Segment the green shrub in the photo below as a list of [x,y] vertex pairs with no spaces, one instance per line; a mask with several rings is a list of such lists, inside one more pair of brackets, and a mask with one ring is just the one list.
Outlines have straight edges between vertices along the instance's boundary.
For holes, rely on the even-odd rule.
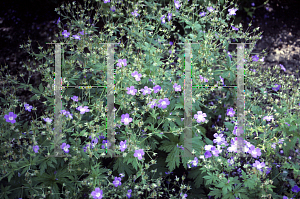
[[[38,69],[49,86],[44,88],[42,83],[37,89],[29,84],[18,82],[12,77],[4,80],[20,87],[14,89],[2,88],[4,95],[10,90],[11,96],[1,100],[6,107],[1,113],[0,123],[1,141],[1,198],[63,198],[126,198],[128,193],[133,198],[198,198],[212,196],[223,198],[255,198],[271,196],[276,199],[286,195],[292,198],[300,168],[289,159],[280,156],[278,152],[281,146],[274,148],[274,140],[281,143],[289,138],[294,145],[298,136],[291,132],[298,130],[299,112],[299,89],[296,85],[291,92],[289,88],[292,79],[283,84],[287,77],[280,81],[272,79],[270,71],[262,73],[259,57],[250,54],[261,33],[254,36],[242,31],[241,25],[227,24],[231,17],[229,9],[235,9],[233,2],[221,8],[215,4],[208,3],[208,7],[185,2],[179,7],[176,1],[163,8],[158,3],[138,1],[124,4],[98,2],[97,8],[88,5],[83,7],[72,3],[55,10],[62,16],[61,10],[70,13],[77,8],[76,12],[60,20],[68,20],[66,29],[59,24],[61,32],[53,43],[68,43],[62,46],[62,84],[71,86],[80,85],[106,85],[107,66],[105,58],[107,46],[100,43],[119,43],[120,47],[115,55],[115,101],[116,153],[122,157],[106,158],[105,153],[111,154],[113,150],[105,145],[107,100],[105,98],[105,87],[82,90],[75,88],[63,88],[62,93],[62,104],[63,108],[61,120],[63,131],[60,146],[65,157],[48,157],[54,153],[54,111],[53,77],[54,73],[54,45],[36,55],[29,52],[30,44],[21,45],[38,60]],[[236,63],[236,52],[227,53],[231,38],[252,43],[245,51],[245,88],[246,124],[245,135],[248,152],[245,157],[235,156],[235,113],[236,89],[224,85],[235,85]],[[187,139],[183,133],[186,127],[180,118],[184,118],[184,84],[185,50],[183,46],[177,53],[173,44],[165,45],[170,38],[171,33],[178,43],[201,43],[192,47],[193,85],[203,85],[193,91],[192,120],[192,137]],[[36,111],[36,107],[30,107],[30,102],[18,102],[14,94],[18,88],[26,88],[35,95],[30,100],[39,99],[45,104],[45,115],[30,122],[19,121],[18,117],[26,111]],[[222,120],[222,126],[216,126],[217,133],[214,140],[207,138],[214,118]],[[188,175],[175,178],[173,190],[170,184],[171,173],[181,167]],[[276,112],[268,106],[274,105],[271,89],[283,100],[292,93],[292,100],[275,101]],[[187,32],[183,36],[174,30],[173,20],[178,20]],[[276,129],[273,121],[267,124],[265,120],[271,121],[271,114],[276,121],[290,122],[290,129],[281,125]],[[128,36],[129,42],[125,45],[112,35],[117,33]],[[101,18],[107,21],[101,33],[94,25]],[[166,64],[161,59],[170,49],[172,53]],[[111,21],[111,15],[123,21],[115,26]],[[286,169],[293,169],[294,179],[287,178]],[[292,189],[282,187],[281,182],[287,179]],[[286,162],[282,168],[271,166],[275,159],[276,163]],[[293,113],[281,114],[288,108],[297,110]],[[294,147],[286,141],[284,152]],[[10,141],[17,141],[18,151],[12,147]],[[193,158],[183,157],[185,151],[189,151]],[[19,139],[26,138],[30,140],[21,145]],[[127,8],[126,15],[120,12],[121,7]],[[155,98],[158,106],[149,107]],[[145,85],[152,90],[151,94],[147,94]],[[115,6],[115,11],[102,9]],[[268,94],[259,99],[266,89]],[[174,54],[180,58],[174,62]],[[188,180],[192,181],[191,185],[186,186]],[[256,91],[264,86],[265,90]],[[137,91],[129,92],[132,87]],[[172,13],[170,20],[167,13]],[[24,65],[29,71],[31,67]],[[185,145],[186,141],[193,145]],[[91,19],[91,24],[85,24]]]

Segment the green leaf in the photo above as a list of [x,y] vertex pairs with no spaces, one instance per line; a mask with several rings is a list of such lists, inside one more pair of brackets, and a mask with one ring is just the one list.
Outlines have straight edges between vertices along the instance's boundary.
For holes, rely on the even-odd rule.
[[11,186],[6,186],[5,188],[1,182],[1,195],[0,196],[5,197],[5,199],[9,199],[7,195],[11,193],[11,191],[9,191],[9,190]]
[[179,103],[178,102],[175,106],[174,110],[179,109],[183,109],[184,108],[183,104]]
[[16,88],[18,89],[19,88],[26,88],[31,86],[28,85],[23,83],[19,83],[22,85]]
[[38,60],[40,60],[44,58],[44,54],[41,53],[37,54],[33,53],[34,56],[38,58]]
[[169,171],[173,171],[175,168],[176,167],[174,166],[179,167],[180,161],[179,152],[179,148],[178,148],[175,146],[173,146],[173,150],[169,153],[167,157],[166,162],[168,162],[167,166],[169,170]]
[[[116,160],[116,161],[113,166],[113,170],[115,171],[116,169],[118,172],[119,173],[123,173],[127,172],[125,173],[129,176],[133,175],[133,168],[131,164],[127,164],[124,162],[124,158],[122,157],[118,157]],[[128,153],[126,157],[130,155]]]
[[2,103],[7,103],[8,101],[3,98],[0,97]]
[[47,166],[46,162],[43,162],[39,165],[40,169],[40,175],[41,175],[46,172],[44,171],[46,170]]
[[14,172],[11,172],[8,177],[8,181],[9,183],[14,174]]
[[175,166],[179,167],[180,160],[179,153],[179,148],[177,148],[178,138],[179,137],[175,137],[172,135],[168,134],[167,136],[169,137],[170,141],[168,140],[163,140],[162,142],[162,146],[158,148],[160,149],[158,150],[162,150],[168,152],[170,152],[169,153],[166,159],[167,165],[169,171],[173,171],[175,168]]
[[44,90],[44,86],[43,88],[42,82],[39,86],[39,89],[42,94]]
[[[159,145],[159,142],[153,137],[151,137],[147,139],[144,141],[144,146],[150,145],[150,146],[153,151],[156,150],[157,146],[158,143]],[[162,134],[158,133],[156,135],[160,137],[161,138],[162,138]],[[145,138],[139,138],[142,140]]]
[[85,153],[83,149],[80,150],[80,151],[83,158],[87,161],[89,161],[89,158],[86,152]]
[[234,129],[234,124],[230,122],[224,122],[226,127],[226,129],[227,127],[229,131],[233,131]]
[[211,196],[216,196],[216,198],[221,198],[221,190],[216,188],[213,188],[211,192],[210,191],[208,195]]
[[59,199],[59,194],[60,196],[59,191],[59,189],[57,183],[53,183],[52,188],[51,186],[53,194],[51,197],[54,199]]
[[157,119],[157,115],[159,115],[159,113],[155,113],[155,111],[156,110],[152,109],[152,113],[150,113],[152,117],[156,120]]
[[34,95],[29,99],[29,101],[33,101],[34,100],[38,98],[36,97],[38,96]]
[[198,188],[196,189],[200,188],[200,187],[203,183],[203,176],[204,174],[200,172],[201,171],[197,169],[195,170],[191,170],[188,175],[187,177],[190,178],[194,179],[194,184],[195,188]]
[[258,106],[253,106],[252,105],[251,110],[254,114],[261,115],[262,113],[262,109]]

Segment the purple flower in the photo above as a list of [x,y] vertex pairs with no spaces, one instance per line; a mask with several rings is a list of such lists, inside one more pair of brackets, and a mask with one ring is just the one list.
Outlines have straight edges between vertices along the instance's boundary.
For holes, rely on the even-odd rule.
[[69,111],[63,110],[61,110],[60,113],[64,115]]
[[[168,21],[171,21],[172,17],[172,13],[168,13],[168,17],[167,15]],[[171,43],[171,45],[172,45],[172,44]]]
[[98,139],[96,138],[94,140],[93,138],[91,142],[91,146],[93,149],[98,142]]
[[[227,151],[230,152],[237,152],[237,141],[236,143],[233,137],[231,141],[231,146],[227,148]],[[236,137],[235,139],[237,139]]]
[[127,93],[128,94],[135,95],[135,94],[137,91],[138,90],[134,88],[134,86],[129,87],[131,88],[127,87],[126,89],[128,90]]
[[210,12],[211,12],[215,9],[213,7],[209,7],[206,9]]
[[296,184],[292,189],[292,191],[298,193],[300,190],[300,189]]
[[192,167],[196,167],[198,163],[198,158],[196,156],[192,162]]
[[264,120],[271,121],[269,120],[274,119],[273,116],[266,116],[262,119]]
[[176,9],[179,9],[181,6],[180,2],[175,0],[174,1],[174,2]]
[[153,108],[159,104],[156,104],[156,99],[153,100],[149,103],[147,104],[152,108]]
[[16,122],[15,119],[17,116],[17,115],[12,112],[9,112],[9,114],[4,116],[4,119],[6,119],[6,122],[11,122],[12,124]]
[[155,85],[157,86],[153,87],[154,91],[154,93],[159,93],[157,92],[162,89],[161,88],[159,85]]
[[205,150],[210,151],[214,149],[214,146],[212,145],[205,145]]
[[252,165],[255,167],[259,170],[262,171],[262,168],[265,167],[265,163],[262,162],[261,164],[259,161],[255,160],[255,163]]
[[130,190],[132,189],[128,190],[128,192],[126,196],[129,198],[131,197],[132,190]]
[[[200,74],[199,76],[201,81],[207,82],[209,81],[205,78],[203,78]],[[204,79],[204,80],[203,81],[203,79]]]
[[181,85],[177,85],[177,84],[176,82],[173,86],[173,87],[175,90],[176,91],[181,91]]
[[180,199],[186,199],[187,198],[187,194],[180,193],[180,195],[182,198]]
[[78,96],[73,96],[71,99],[74,101],[78,102]]
[[223,134],[217,135],[219,134],[215,133],[214,136],[216,139],[213,140],[213,143],[217,143],[219,145],[223,143],[224,141],[225,143],[225,137],[224,139]]
[[78,32],[82,35],[84,35],[84,30],[80,31],[82,32]]
[[198,120],[197,121],[198,123],[203,122],[205,122],[205,117],[207,116],[206,113],[202,113],[202,111],[198,111],[197,114],[194,115],[194,118]]
[[121,60],[123,59],[119,59],[118,62],[117,66],[122,67],[123,66],[127,66],[127,62],[126,64],[127,60],[125,59]]
[[64,143],[60,146],[62,150],[64,150],[65,153],[69,153],[69,149],[67,149],[71,147],[69,146],[71,145]]
[[219,77],[220,79],[223,84],[224,84],[224,77],[223,79],[220,75]]
[[125,152],[124,151],[127,147],[126,143],[127,140],[124,141],[126,142],[123,141],[120,142],[120,148],[121,152]]
[[62,33],[62,34],[65,38],[69,37],[70,33],[67,32],[67,30],[64,30]]
[[152,89],[147,87],[148,86],[144,86],[144,89],[141,89],[142,93],[143,91],[143,95],[150,94],[151,94],[152,90],[151,92]]
[[173,42],[169,42],[170,45],[173,45]]
[[280,65],[282,70],[285,71],[286,71],[285,67],[281,64]]
[[39,147],[38,145],[34,146],[33,147],[33,151],[36,153],[38,153]]
[[236,15],[236,13],[235,12],[239,9],[235,8],[231,8],[233,9],[228,9],[229,15]]
[[257,62],[259,59],[260,58],[256,55],[255,55],[253,56],[252,57],[253,61]]
[[269,174],[272,169],[271,167],[266,167],[266,174]]
[[164,15],[159,19],[161,19],[161,23],[164,24],[165,24],[165,15]]
[[103,140],[102,143],[103,144],[105,144],[100,147],[103,149],[107,146],[107,140]]
[[158,107],[164,109],[167,107],[168,104],[169,106],[170,102],[168,98],[163,98],[165,99],[160,99],[159,101],[160,105],[159,103]]
[[286,122],[285,125],[286,123],[289,127],[291,125]]
[[113,182],[114,186],[116,187],[121,186],[121,178],[119,177],[115,177],[114,181]]
[[117,7],[113,6],[109,9],[113,12],[115,12],[116,8]]
[[227,115],[230,115],[228,116],[233,117],[235,113],[236,112],[232,109],[234,108],[231,108],[227,109]]
[[104,3],[106,3],[110,2],[110,0],[104,0]]
[[230,164],[230,166],[234,164],[234,158],[232,156],[231,158],[226,161]]
[[221,153],[221,151],[216,149],[215,146],[211,151],[215,157],[216,157],[220,156],[217,154]]
[[238,31],[236,30],[240,30],[239,29],[231,25],[232,29]]
[[204,17],[206,14],[206,12],[201,12],[198,14],[202,17]]
[[278,144],[283,144],[284,139],[279,139]]
[[48,118],[43,118],[44,121],[48,123],[51,123],[52,121],[52,119]]
[[103,195],[103,191],[101,190],[99,190],[101,189],[97,187],[96,186],[95,191],[94,190],[91,194],[93,197],[93,199],[102,199]]
[[134,78],[135,77],[136,82],[137,81],[140,81],[141,79],[139,78],[143,76],[140,74],[139,75],[137,71],[135,71],[131,74]]
[[74,38],[80,40],[82,40],[79,38],[81,37],[77,35],[73,35]]
[[83,147],[85,153],[87,151],[87,147],[89,147],[89,145],[85,145],[87,146]]
[[256,158],[260,156],[261,156],[261,150],[258,148],[254,148],[256,147],[252,145],[250,148],[252,157]]
[[283,150],[280,150],[280,153],[283,153]]
[[252,6],[255,6],[255,3],[251,3]]
[[30,112],[31,112],[32,106],[28,105],[30,104],[26,104],[24,105],[25,109],[26,110]]
[[122,122],[126,125],[128,125],[131,121],[132,123],[132,118],[130,118],[128,113],[124,114],[122,114],[121,117],[121,122]]
[[139,161],[140,160],[144,157],[141,157],[145,154],[144,153],[143,149],[137,149],[139,150],[135,150],[134,157],[138,157]]
[[60,17],[59,17],[56,23],[57,25],[60,21]]
[[232,56],[229,51],[227,53],[230,58],[232,59]]
[[206,151],[204,154],[205,158],[209,158],[213,155],[209,152],[211,151]]
[[138,10],[133,11],[135,12],[131,12],[132,15],[136,17],[140,14],[137,13]]
[[79,112],[80,110],[80,114],[84,114],[85,112],[89,112],[90,110],[89,111],[88,106],[83,106],[85,107],[80,106],[76,108]]
[[281,85],[275,84],[275,85],[276,86],[271,88],[275,91],[278,91],[280,89]]
[[67,118],[68,116],[72,119],[74,118],[72,116],[74,115],[69,112],[65,110],[61,110],[61,114],[66,115]]

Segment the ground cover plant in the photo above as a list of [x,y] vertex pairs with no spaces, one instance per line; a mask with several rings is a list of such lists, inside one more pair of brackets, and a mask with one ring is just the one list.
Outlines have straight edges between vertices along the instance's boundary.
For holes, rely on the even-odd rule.
[[[113,158],[105,158],[106,151],[110,151],[106,133],[106,120],[107,104],[105,88],[92,88],[85,90],[74,88],[62,88],[62,105],[63,137],[61,148],[66,157],[46,157],[53,153],[54,103],[53,83],[54,69],[54,46],[37,54],[31,53],[36,59],[43,76],[43,80],[52,86],[47,87],[42,84],[37,88],[8,76],[4,80],[12,86],[0,89],[7,97],[1,99],[5,107],[1,109],[1,198],[208,198],[299,198],[299,151],[294,149],[299,147],[299,80],[289,76],[273,80],[271,71],[262,71],[259,66],[265,55],[251,55],[251,50],[261,33],[251,36],[239,26],[228,23],[237,10],[236,5],[227,1],[223,5],[210,3],[199,5],[176,1],[164,8],[155,2],[117,3],[108,1],[100,2],[98,8],[71,3],[66,6],[62,5],[57,11],[62,17],[58,22],[61,32],[56,42],[69,43],[62,46],[62,85],[107,85],[106,46],[99,43],[117,43],[115,57],[115,105],[116,153],[123,157]],[[245,110],[246,118],[244,158],[236,155],[236,89],[225,85],[235,85],[235,79],[237,60],[235,51],[228,52],[228,47],[232,39],[254,43],[245,49]],[[184,47],[176,48],[176,43],[183,43],[187,41],[201,44],[192,46],[193,62],[193,85],[219,85],[219,88],[193,88],[193,107],[192,147],[184,145],[184,63]],[[35,113],[36,109],[30,102],[21,102],[16,99],[14,94],[18,88],[25,88],[34,93],[33,99],[43,100],[46,106],[44,117],[36,118],[30,123],[18,120],[18,116],[27,112]],[[98,32],[94,25],[101,15],[107,17],[106,32]],[[184,36],[177,33],[172,23],[177,18],[187,30]],[[128,35],[129,41],[126,45],[112,35],[117,32]],[[185,149],[190,151],[194,158],[176,157],[184,154]],[[214,127],[217,131],[212,140],[208,138],[208,133]],[[121,23],[110,23],[111,16],[121,19]],[[186,171],[182,176],[173,175],[177,169]],[[23,46],[30,54],[30,42]],[[168,41],[171,34],[175,35],[176,41]],[[168,56],[168,60],[165,65],[161,59]],[[62,15],[61,11],[67,11],[71,16]],[[126,7],[126,16],[119,10]],[[68,21],[66,26],[61,26],[62,21]],[[282,65],[276,69],[286,70]],[[86,15],[94,11],[94,16]],[[13,148],[14,142],[19,146]],[[30,71],[30,67],[23,65]]]

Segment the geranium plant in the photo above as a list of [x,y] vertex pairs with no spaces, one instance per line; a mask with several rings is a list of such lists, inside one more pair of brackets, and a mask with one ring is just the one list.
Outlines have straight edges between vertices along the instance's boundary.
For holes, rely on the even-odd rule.
[[[74,2],[56,9],[59,15],[64,16],[58,23],[61,31],[52,43],[62,43],[62,84],[66,86],[62,90],[62,102],[63,110],[61,110],[62,136],[60,147],[64,155],[63,157],[48,156],[54,153],[54,95],[53,91],[54,61],[54,45],[49,45],[49,49],[38,54],[32,53],[38,62],[38,68],[49,87],[40,86],[36,88],[29,84],[18,82],[14,79],[6,79],[19,88],[26,88],[34,94],[31,100],[41,99],[45,105],[45,115],[30,122],[18,120],[18,115],[37,110],[30,102],[18,102],[14,95],[10,98],[2,99],[6,106],[1,113],[1,163],[1,197],[6,198],[26,197],[59,198],[163,198],[190,198],[211,196],[218,198],[258,198],[270,195],[276,199],[288,193],[288,197],[299,196],[296,179],[299,178],[299,167],[293,166],[294,179],[289,179],[290,189],[283,189],[279,181],[287,178],[280,169],[271,165],[275,161],[281,161],[285,159],[276,154],[279,148],[274,147],[274,137],[284,139],[296,139],[269,127],[273,120],[290,122],[290,132],[299,128],[291,119],[298,121],[299,111],[294,117],[285,116],[261,109],[258,102],[250,98],[264,96],[263,92],[258,95],[255,87],[265,85],[269,93],[273,85],[269,79],[252,70],[262,70],[258,67],[264,59],[250,54],[261,33],[254,36],[242,31],[241,24],[235,27],[229,20],[237,10],[235,5],[226,1],[223,7],[209,3],[207,7],[187,1],[182,2],[176,0],[166,7],[161,7],[159,3],[142,1],[117,3],[107,0],[96,2],[97,9],[86,0],[84,8]],[[244,157],[237,156],[236,108],[234,104],[236,100],[236,89],[225,85],[235,85],[237,66],[236,52],[227,52],[232,39],[252,43],[245,50],[244,59],[245,63],[246,123],[250,128],[244,130]],[[117,48],[114,55],[115,81],[115,126],[115,152],[119,157],[104,157],[111,150],[107,132],[106,114],[109,101],[105,97],[108,71],[106,56],[108,43],[116,43]],[[177,47],[176,43],[198,43],[192,46],[192,85],[201,85],[193,91],[192,117],[192,137],[188,139],[184,134],[184,79],[189,77],[185,76],[185,46]],[[175,179],[174,184],[177,190],[169,188],[167,176],[181,166],[189,174]],[[224,121],[221,127],[215,126],[218,133],[213,134],[213,140],[208,138],[213,118]],[[300,102],[298,89],[293,89],[293,102],[289,102],[289,108]],[[173,24],[175,20],[182,24],[188,34],[180,35]],[[107,20],[103,30],[99,31],[95,25],[101,19]],[[127,35],[128,40],[126,44],[113,34]],[[277,92],[285,86],[279,81],[272,91]],[[122,19],[122,23],[110,23],[111,16]],[[9,142],[18,141],[19,151],[14,150]],[[62,15],[61,11],[73,12],[71,17]],[[18,140],[25,137],[30,140],[22,145]],[[85,90],[67,86],[84,86],[90,86]],[[66,27],[60,26],[63,20],[69,20]],[[189,151],[193,157],[186,157],[184,151]],[[20,47],[25,47],[29,53],[30,43]],[[192,186],[188,185],[187,179],[193,180]],[[170,41],[171,34],[177,41]],[[167,61],[160,60],[167,54]],[[185,139],[193,145],[185,145]],[[276,187],[281,187],[280,192],[276,192]],[[3,93],[7,94],[7,88],[3,88]],[[126,8],[126,16],[121,10]],[[215,93],[223,91],[223,96]],[[284,168],[292,168],[286,163]],[[24,65],[29,71],[31,66]],[[104,10],[108,5],[111,10]],[[277,110],[285,110],[281,107]]]

